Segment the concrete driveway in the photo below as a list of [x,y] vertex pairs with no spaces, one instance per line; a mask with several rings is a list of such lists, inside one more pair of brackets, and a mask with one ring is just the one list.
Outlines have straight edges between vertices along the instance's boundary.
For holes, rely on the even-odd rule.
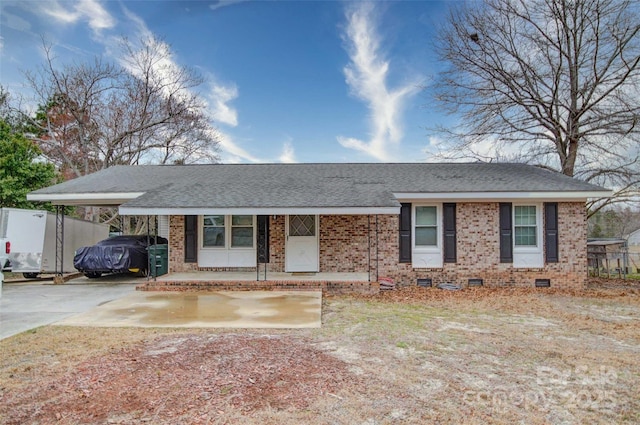
[[322,296],[321,291],[282,291],[156,292],[135,291],[135,286],[143,282],[145,278],[136,278],[126,275],[106,276],[99,279],[75,279],[63,285],[54,285],[49,281],[36,281],[32,283],[5,283],[2,288],[2,296],[0,300],[0,340],[40,326],[55,324],[70,326],[136,327],[171,327],[192,328],[196,327],[259,328],[315,328],[321,326],[321,312]]
[[63,285],[54,285],[50,282],[34,281],[34,283],[4,283],[0,300],[0,340],[37,327],[50,324],[71,316],[88,311],[100,305],[135,292],[135,287],[141,280],[113,276],[94,281],[90,283],[77,283],[71,281]]

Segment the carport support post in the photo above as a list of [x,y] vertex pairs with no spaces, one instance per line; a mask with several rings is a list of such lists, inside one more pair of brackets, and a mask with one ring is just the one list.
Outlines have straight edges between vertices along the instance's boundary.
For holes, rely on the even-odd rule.
[[64,269],[63,271],[64,265],[64,205],[56,205],[56,237],[55,270],[54,284],[60,284],[64,283],[63,277]]
[[[151,281],[150,280],[150,276],[152,272],[151,268],[152,266],[152,261],[150,251],[150,222],[149,215],[146,216],[147,239],[147,258],[148,262],[147,267],[147,282]],[[156,280],[156,272],[154,269],[153,273],[153,277],[154,283]],[[155,261],[153,263],[155,266]],[[157,239],[156,237],[156,241],[157,243]]]

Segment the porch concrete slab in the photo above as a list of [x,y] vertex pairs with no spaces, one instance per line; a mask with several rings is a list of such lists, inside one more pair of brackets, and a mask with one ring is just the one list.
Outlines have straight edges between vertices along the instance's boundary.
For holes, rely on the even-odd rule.
[[95,308],[89,311],[63,319],[54,324],[68,326],[126,327],[214,328],[321,328],[321,315],[322,295],[321,291],[232,291],[206,292],[150,292],[137,292]]
[[255,281],[259,280],[276,281],[354,281],[365,282],[369,280],[369,273],[353,273],[349,272],[341,273],[327,273],[323,272],[315,273],[296,273],[274,272],[268,272],[265,279],[264,271],[257,276],[256,272],[215,272],[200,271],[196,272],[189,272],[173,273],[157,277],[158,281],[239,281]]

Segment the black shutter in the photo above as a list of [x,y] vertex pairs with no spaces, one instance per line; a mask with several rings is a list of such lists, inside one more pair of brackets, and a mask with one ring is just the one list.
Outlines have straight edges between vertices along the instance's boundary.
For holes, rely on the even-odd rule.
[[545,225],[545,259],[547,263],[556,263],[559,261],[558,246],[558,203],[544,203]]
[[184,259],[185,263],[197,263],[197,258],[198,230],[198,217],[194,215],[185,215],[184,218],[185,225],[184,246],[184,251],[185,255]]
[[399,263],[410,263],[412,258],[411,255],[411,226],[411,213],[412,205],[409,203],[402,203],[401,206],[399,224]]
[[513,263],[512,223],[512,203],[499,203],[499,210],[500,232],[500,263]]
[[257,215],[257,263],[269,263],[269,216],[265,215]]
[[443,219],[444,263],[455,263],[457,260],[456,237],[456,203],[443,203]]

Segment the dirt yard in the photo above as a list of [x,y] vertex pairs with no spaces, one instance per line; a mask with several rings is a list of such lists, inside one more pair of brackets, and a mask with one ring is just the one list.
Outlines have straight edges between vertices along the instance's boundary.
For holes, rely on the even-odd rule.
[[154,329],[129,329],[46,327],[0,341],[0,421],[5,424],[334,424],[480,424],[484,423],[507,424],[640,424],[640,286],[635,283],[594,281],[588,290],[567,292],[550,289],[470,289],[456,292],[419,288],[386,292],[374,297],[324,297],[322,329],[286,331],[177,331]]

